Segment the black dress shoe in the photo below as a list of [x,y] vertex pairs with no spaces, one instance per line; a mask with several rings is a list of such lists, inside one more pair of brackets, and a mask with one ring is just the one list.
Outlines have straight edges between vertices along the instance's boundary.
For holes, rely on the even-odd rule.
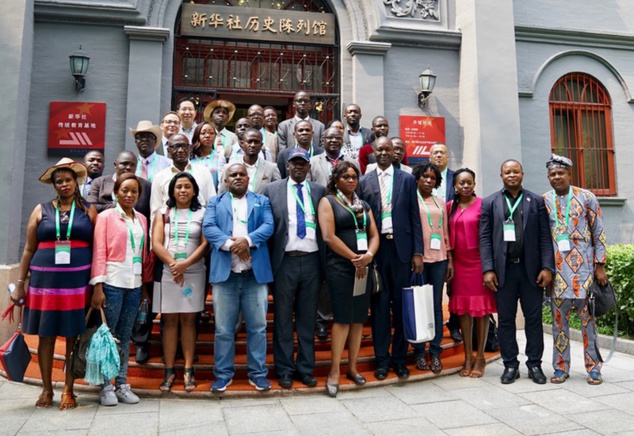
[[366,384],[366,380],[364,376],[360,374],[358,374],[355,376],[348,372],[346,374],[346,378],[352,381],[358,386],[362,386]]
[[455,329],[450,331],[450,335],[452,339],[456,342],[459,342],[463,341],[463,337],[459,329]]
[[306,386],[310,387],[314,387],[317,385],[317,381],[313,376],[309,374],[304,374],[306,375],[300,375],[299,378],[302,383]]
[[410,372],[408,368],[407,368],[405,364],[395,364],[394,367],[394,371],[397,375],[399,379],[406,379],[410,376]]
[[323,341],[327,339],[328,333],[327,328],[323,326],[318,326],[316,329],[316,333],[315,333],[318,339]]
[[283,375],[285,376],[281,376],[278,382],[278,383],[282,388],[286,389],[290,389],[293,385],[293,380],[291,376],[289,375]]
[[378,380],[383,380],[387,378],[388,372],[388,367],[380,366],[382,367],[379,367],[375,370],[374,375]]
[[518,368],[514,368],[506,367],[501,377],[501,383],[504,384],[512,384],[514,381],[520,377],[520,373]]
[[528,374],[529,378],[533,380],[534,383],[539,384],[546,384],[547,379],[541,368],[542,367],[537,366],[536,367],[530,368],[529,367]]
[[136,346],[135,351],[135,359],[136,363],[142,364],[148,362],[149,358],[147,347],[143,346]]
[[339,390],[339,384],[331,384],[327,382],[326,383],[326,389],[328,396],[334,398],[336,397]]

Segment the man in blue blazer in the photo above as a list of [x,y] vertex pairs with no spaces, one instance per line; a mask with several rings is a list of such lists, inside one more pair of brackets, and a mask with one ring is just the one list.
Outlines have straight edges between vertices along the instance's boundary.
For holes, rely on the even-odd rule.
[[[423,248],[422,231],[416,189],[416,182],[413,176],[395,168],[392,164],[394,151],[392,141],[387,137],[379,137],[375,142],[374,154],[377,161],[377,169],[362,177],[360,183],[360,197],[370,204],[381,236],[376,260],[382,279],[381,293],[374,296],[372,304],[372,327],[375,355],[377,366],[375,377],[381,380],[387,377],[389,364],[392,363],[397,376],[403,379],[410,375],[405,363],[408,344],[404,336],[402,314],[402,288],[410,285],[412,270],[420,274],[423,269]],[[391,336],[392,326],[395,332]],[[392,346],[390,355],[390,341]]]
[[267,242],[273,231],[273,216],[268,198],[248,191],[249,179],[246,167],[241,162],[229,165],[224,174],[228,191],[209,200],[203,223],[203,231],[212,248],[210,282],[213,286],[213,300],[215,317],[214,372],[215,379],[211,387],[213,393],[223,392],[231,384],[235,369],[234,365],[235,349],[235,328],[240,311],[243,315],[247,332],[248,381],[259,391],[269,390],[271,386],[267,378],[268,371],[265,365],[267,341],[266,336],[268,297],[267,283],[273,280]]
[[504,384],[513,383],[519,376],[518,346],[516,338],[516,320],[517,304],[519,299],[525,319],[526,350],[528,375],[535,383],[544,384],[546,379],[541,367],[544,346],[542,324],[542,304],[543,288],[550,286],[554,269],[554,256],[547,213],[542,197],[522,188],[523,172],[521,164],[515,160],[507,160],[502,165],[500,174],[505,188],[485,198],[482,203],[480,230],[480,251],[484,284],[495,293],[499,323],[498,332],[501,353],[505,368],[500,380]]

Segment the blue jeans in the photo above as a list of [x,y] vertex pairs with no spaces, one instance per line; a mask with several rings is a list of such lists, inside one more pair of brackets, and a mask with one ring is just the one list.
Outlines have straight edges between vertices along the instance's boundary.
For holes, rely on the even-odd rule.
[[235,355],[235,330],[239,312],[241,311],[246,325],[247,335],[247,365],[249,378],[266,377],[268,371],[265,365],[267,344],[266,337],[266,317],[268,305],[268,292],[267,285],[258,283],[252,272],[238,274],[231,272],[228,280],[222,283],[213,283],[213,300],[215,321],[214,357],[215,365],[214,374],[216,378],[232,378],[235,373],[234,361]]
[[126,383],[130,345],[130,340],[140,303],[142,287],[132,289],[116,287],[103,283],[103,290],[106,300],[106,306],[104,310],[107,324],[114,336],[120,341],[120,345],[123,351],[123,360],[121,364],[119,375],[115,379],[115,385],[119,386]]
[[[444,261],[429,263],[424,263],[423,278],[424,284],[431,284],[433,287],[434,311],[435,335],[430,344],[430,355],[439,356],[443,350],[441,344],[443,336],[443,320],[442,299],[445,276],[446,276],[448,261]],[[423,355],[425,350],[425,343],[412,344],[415,351],[415,356]]]

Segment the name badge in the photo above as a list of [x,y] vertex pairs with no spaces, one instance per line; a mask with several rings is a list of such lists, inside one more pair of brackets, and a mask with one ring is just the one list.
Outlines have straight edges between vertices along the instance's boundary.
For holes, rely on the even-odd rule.
[[516,240],[515,229],[515,225],[513,221],[511,220],[506,220],[503,227],[504,231],[504,241],[507,242],[515,242]]
[[305,224],[306,224],[306,234],[305,239],[309,239],[314,240],[316,239],[316,223],[312,222],[310,222],[307,220]]
[[182,293],[185,298],[189,298],[192,296],[193,292],[190,286],[188,286],[182,289]]
[[67,265],[71,263],[71,245],[70,241],[55,241],[55,265]]
[[368,250],[368,246],[367,233],[363,231],[357,231],[356,235],[357,243],[357,251],[366,251]]
[[133,256],[133,274],[136,275],[141,275],[142,273],[142,257],[140,256]]
[[382,229],[391,229],[392,227],[392,212],[382,213]]
[[563,235],[558,235],[557,238],[558,250],[561,252],[569,252],[571,248],[570,245],[569,235],[565,234],[561,234]]
[[441,235],[436,233],[432,233],[431,235],[430,244],[430,248],[434,250],[440,250],[441,248]]
[[181,259],[185,260],[188,257],[186,252],[178,252],[174,253],[174,259],[177,260]]

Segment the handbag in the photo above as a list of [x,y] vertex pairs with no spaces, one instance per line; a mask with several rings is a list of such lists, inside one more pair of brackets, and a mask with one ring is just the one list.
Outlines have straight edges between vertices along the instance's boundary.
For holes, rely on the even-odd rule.
[[[499,350],[498,329],[493,315],[489,315],[489,326],[488,333],[484,349],[487,352],[494,352]],[[473,344],[478,344],[477,337],[477,333],[474,327],[473,332]]]
[[[20,306],[20,315],[17,329],[10,339],[0,348],[0,361],[6,373],[8,380],[19,382],[23,382],[25,373],[32,357],[21,329],[22,317],[22,309]],[[12,321],[12,316],[15,305],[13,304],[3,313],[2,320],[9,314]]]
[[616,296],[613,287],[609,282],[604,286],[598,285],[596,279],[590,289],[587,302],[589,311],[594,318],[603,316],[609,312],[616,304]]
[[429,341],[433,339],[435,335],[434,304],[433,297],[433,288],[432,284],[422,285],[422,274],[412,274],[412,286],[402,289],[403,321],[405,339],[411,343],[421,343]]
[[380,274],[379,274],[377,266],[375,262],[372,262],[368,267],[368,280],[367,285],[370,289],[370,294],[376,294],[380,293],[381,287]]
[[[87,328],[83,334],[77,336],[70,357],[70,367],[69,369],[74,378],[81,379],[85,377],[86,369],[86,353],[92,338],[99,326],[95,326],[88,328],[88,324],[93,308],[91,307],[87,312],[85,320]],[[100,309],[102,323],[106,324],[104,310]]]

